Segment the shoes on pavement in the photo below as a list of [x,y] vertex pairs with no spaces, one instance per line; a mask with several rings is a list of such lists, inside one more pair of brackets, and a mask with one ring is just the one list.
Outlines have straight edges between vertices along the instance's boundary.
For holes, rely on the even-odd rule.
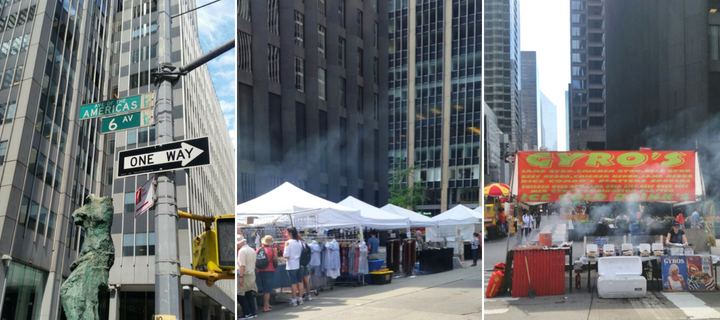
[[311,295],[308,295],[304,298],[307,298],[304,300],[308,301],[312,301]]
[[477,266],[477,264],[472,264],[471,267]]
[[254,315],[246,315],[242,316],[238,319],[241,320],[247,320],[255,318],[252,316]]
[[297,303],[299,305],[303,305],[303,300],[304,299],[300,298]]
[[291,301],[290,304],[293,308],[294,307],[298,305],[296,301]]

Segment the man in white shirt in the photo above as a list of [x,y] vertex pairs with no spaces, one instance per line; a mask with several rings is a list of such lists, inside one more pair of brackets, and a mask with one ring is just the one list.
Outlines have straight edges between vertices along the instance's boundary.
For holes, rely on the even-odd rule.
[[527,211],[524,211],[522,226],[523,236],[527,238],[530,234],[534,219],[533,218]]
[[253,249],[247,245],[247,241],[243,236],[239,234],[236,239],[239,247],[240,247],[237,253],[237,262],[238,268],[237,275],[238,279],[237,298],[242,308],[243,316],[239,319],[251,319],[257,316],[256,311],[256,299],[255,295],[257,292],[255,269],[256,269],[256,255]]
[[302,294],[304,290],[303,283],[303,274],[301,273],[300,258],[303,249],[297,229],[291,226],[287,231],[290,238],[285,244],[283,256],[288,258],[286,268],[286,270],[290,279],[291,287],[291,295],[292,297],[291,306],[303,305]]

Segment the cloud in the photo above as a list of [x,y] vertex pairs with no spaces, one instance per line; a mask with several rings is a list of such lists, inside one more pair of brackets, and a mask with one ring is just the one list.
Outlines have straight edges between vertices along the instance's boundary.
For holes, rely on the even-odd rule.
[[[203,51],[206,52],[211,49],[234,37],[235,21],[235,2],[232,0],[222,0],[197,10],[198,28],[201,43],[203,47]],[[196,5],[199,7],[210,2],[212,0],[199,0]]]

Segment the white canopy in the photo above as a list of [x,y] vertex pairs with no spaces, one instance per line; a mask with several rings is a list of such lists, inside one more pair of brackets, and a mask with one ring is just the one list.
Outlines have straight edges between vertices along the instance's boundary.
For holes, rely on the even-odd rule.
[[252,215],[259,216],[281,216],[277,222],[288,223],[291,215],[296,227],[352,227],[361,225],[360,210],[350,208],[334,203],[313,195],[287,182],[259,197],[236,206],[236,216],[242,216]]
[[384,211],[406,217],[410,219],[410,226],[419,228],[426,227],[435,227],[438,225],[437,221],[425,216],[409,210],[396,206],[392,204],[388,204],[379,209]]
[[385,211],[366,203],[351,196],[338,203],[339,205],[360,210],[361,222],[361,226],[370,228],[387,230],[394,229],[404,229],[410,227],[410,218]]
[[458,205],[453,208],[432,218],[433,220],[437,221],[439,226],[465,225],[478,223],[482,223],[483,214],[475,211],[462,205]]

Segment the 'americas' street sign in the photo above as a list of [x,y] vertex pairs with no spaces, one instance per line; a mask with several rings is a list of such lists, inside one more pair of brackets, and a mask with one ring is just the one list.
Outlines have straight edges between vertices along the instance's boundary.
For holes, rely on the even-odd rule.
[[149,108],[153,106],[153,92],[143,94],[124,98],[96,103],[81,106],[79,116],[79,120],[94,118],[144,109]]
[[164,144],[129,150],[119,151],[116,177],[122,177],[126,176],[182,169],[206,165],[210,165],[209,146],[209,142],[207,137],[173,142]]

